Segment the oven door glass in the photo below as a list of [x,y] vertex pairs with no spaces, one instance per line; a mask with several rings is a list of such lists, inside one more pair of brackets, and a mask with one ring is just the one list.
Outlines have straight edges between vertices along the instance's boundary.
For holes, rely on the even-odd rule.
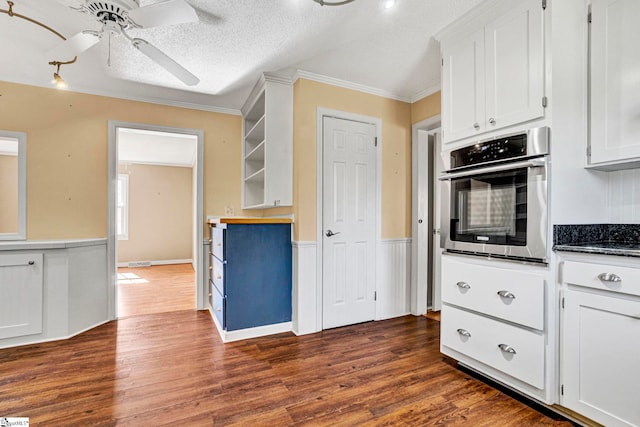
[[527,188],[528,168],[519,169],[469,176],[451,180],[451,200],[450,239],[454,241],[513,246],[526,246],[527,224]]

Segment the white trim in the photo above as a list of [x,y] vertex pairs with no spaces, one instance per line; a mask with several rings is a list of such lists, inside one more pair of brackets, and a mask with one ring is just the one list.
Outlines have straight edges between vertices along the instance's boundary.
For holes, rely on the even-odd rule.
[[194,259],[176,259],[172,260],[158,260],[152,261],[144,260],[136,261],[118,262],[117,267],[122,268],[128,268],[131,263],[148,263],[152,266],[163,265],[189,264],[193,263]]
[[[418,242],[417,229],[418,214],[417,210],[418,204],[417,191],[416,193],[418,179],[417,172],[417,160],[416,153],[418,153],[418,130],[424,130],[428,131],[438,129],[441,125],[441,116],[437,115],[412,125],[412,213],[411,230],[412,236],[411,259],[410,265],[411,267],[411,303],[410,305],[411,313],[415,315],[425,314],[427,312],[428,284],[419,286],[417,282],[417,246]],[[427,209],[433,209],[430,205]]]
[[[166,99],[149,96],[139,96],[123,93],[112,89],[104,90],[98,90],[80,86],[74,85],[64,92],[80,93],[84,94],[132,101],[189,109],[239,116],[241,113],[239,109],[234,109],[205,104]],[[56,90],[49,85],[44,84],[39,80],[35,81],[31,79],[21,79],[12,81],[12,83],[23,84],[47,89]],[[195,95],[213,97],[214,95],[199,93],[195,93]]]
[[436,93],[441,90],[441,84],[438,84],[431,87],[425,89],[411,96],[410,101],[412,104],[435,93]]
[[196,308],[200,310],[205,309],[207,289],[205,285],[203,263],[204,259],[203,252],[203,245],[198,244],[204,240],[203,232],[204,222],[204,130],[171,127],[109,120],[108,125],[108,210],[107,214],[108,222],[107,247],[108,291],[108,315],[110,319],[117,319],[117,275],[115,213],[115,188],[118,171],[117,140],[117,129],[122,127],[132,129],[148,130],[181,134],[194,135],[197,139],[196,163],[194,167],[196,171],[196,190],[194,230],[196,234],[195,239],[197,251],[195,258],[196,283],[195,287],[196,297]]
[[380,241],[380,244],[383,245],[388,244],[386,245],[411,243],[412,242],[412,238],[395,238],[391,239],[384,239]]
[[118,163],[130,165],[132,164],[141,165],[156,166],[169,167],[192,168],[195,166],[192,164],[184,164],[172,163],[160,162],[146,161],[137,160],[133,161],[122,161]]
[[292,241],[292,246],[295,248],[314,247],[316,247],[317,243],[316,241]]
[[26,221],[27,213],[26,209],[27,171],[27,134],[22,132],[16,132],[0,130],[0,136],[19,140],[18,141],[18,226],[17,233],[4,233],[0,234],[0,240],[26,240]]
[[316,309],[317,316],[316,325],[321,330],[323,325],[322,318],[323,307],[322,302],[323,283],[322,279],[323,229],[323,174],[323,117],[330,117],[372,124],[376,129],[376,135],[378,143],[376,171],[376,199],[375,203],[376,213],[375,250],[376,266],[375,277],[377,290],[378,281],[381,276],[381,264],[379,259],[380,255],[378,248],[381,241],[382,187],[382,154],[383,150],[382,127],[382,119],[328,108],[318,107],[316,115],[316,148],[317,152],[316,173],[317,195],[316,203],[317,211],[317,226],[316,281],[317,304]]
[[302,70],[297,70],[293,77],[293,83],[294,83],[301,78],[322,83],[353,90],[378,96],[408,103],[411,103],[411,97],[401,96],[384,90],[332,77],[322,75]]
[[227,331],[223,330],[216,317],[209,308],[209,312],[219,334],[223,342],[227,343],[247,339],[276,334],[288,332],[292,332],[292,322],[285,322],[276,324],[261,326],[233,331]]
[[[122,180],[123,184],[124,201],[122,207],[124,211],[122,217],[122,226],[123,234],[117,234],[117,240],[128,240],[129,218],[129,174],[118,173],[117,178],[118,182]],[[116,200],[116,209],[119,209],[118,203]],[[116,233],[117,231],[117,217],[116,215]],[[117,187],[116,192],[117,194]]]

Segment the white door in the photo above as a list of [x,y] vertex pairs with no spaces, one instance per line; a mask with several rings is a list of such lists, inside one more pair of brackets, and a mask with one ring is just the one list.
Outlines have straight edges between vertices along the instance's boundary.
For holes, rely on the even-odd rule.
[[375,135],[375,125],[333,118],[323,117],[323,205],[322,212],[323,238],[322,247],[323,325],[324,329],[373,320],[375,316],[375,261],[376,187],[377,161]]
[[441,188],[443,184],[437,179],[444,169],[443,158],[441,153],[442,145],[441,129],[433,130],[430,136],[430,143],[433,147],[433,165],[431,177],[433,184],[433,197],[430,209],[433,218],[432,225],[432,248],[431,304],[433,311],[441,311],[441,267],[442,251],[440,239],[441,215],[441,205],[442,201]]
[[412,191],[414,192],[412,200],[415,206],[412,230],[413,241],[412,250],[412,284],[415,288],[412,305],[412,310],[415,315],[426,314],[428,305],[429,266],[430,217],[429,212],[431,204],[429,188],[431,168],[430,161],[432,151],[430,145],[430,136],[427,130],[418,130],[414,154],[415,179]]
[[544,93],[543,20],[543,10],[540,0],[527,0],[485,27],[486,79],[486,130],[491,130],[542,117],[544,113],[542,98]]
[[454,141],[477,134],[485,130],[484,57],[484,31],[480,30],[470,36],[443,47],[442,113],[445,143]]
[[597,163],[628,159],[640,157],[640,121],[637,114],[640,109],[640,86],[637,78],[640,67],[640,27],[636,19],[640,16],[640,2],[636,0],[594,0],[592,4],[590,81],[591,111],[590,123],[591,127],[591,163]]

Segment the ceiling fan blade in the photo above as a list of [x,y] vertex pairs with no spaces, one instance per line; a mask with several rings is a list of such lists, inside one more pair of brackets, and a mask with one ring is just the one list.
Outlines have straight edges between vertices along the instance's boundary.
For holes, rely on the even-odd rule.
[[188,86],[193,86],[198,84],[201,81],[194,75],[168,56],[157,48],[146,41],[145,40],[136,38],[132,40],[133,47],[135,47],[151,59],[164,68]]
[[198,17],[194,9],[183,0],[169,0],[162,2],[153,4],[130,10],[128,13],[129,18],[142,27],[149,27],[180,24],[198,21]]
[[100,41],[99,35],[95,32],[85,31],[77,34],[59,44],[48,52],[47,53],[51,58],[55,59],[72,58],[85,51]]

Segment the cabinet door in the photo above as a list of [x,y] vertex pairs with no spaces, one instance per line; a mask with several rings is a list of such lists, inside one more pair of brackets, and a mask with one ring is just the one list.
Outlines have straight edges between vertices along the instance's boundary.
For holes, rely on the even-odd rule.
[[505,127],[543,117],[544,111],[542,100],[544,93],[543,17],[543,9],[539,0],[527,0],[485,27],[486,110],[487,131]]
[[640,365],[637,360],[640,353],[640,300],[628,300],[584,292],[566,290],[564,303],[561,365],[563,388],[562,404],[571,409],[607,426],[640,426],[640,408],[637,403],[640,392]]
[[480,133],[485,130],[484,67],[484,31],[481,30],[471,35],[443,47],[443,101],[443,140],[445,145],[451,142]]
[[0,307],[0,339],[36,334],[42,333],[43,300],[43,253],[34,254],[9,254],[0,256],[0,296],[2,303]]
[[640,15],[640,2],[636,0],[592,0],[591,42],[591,80],[590,84],[591,96],[591,113],[590,117],[591,137],[591,163],[612,162],[640,157],[640,121],[638,117],[640,109],[640,85],[638,79],[638,71],[640,67],[640,26],[637,19]]

